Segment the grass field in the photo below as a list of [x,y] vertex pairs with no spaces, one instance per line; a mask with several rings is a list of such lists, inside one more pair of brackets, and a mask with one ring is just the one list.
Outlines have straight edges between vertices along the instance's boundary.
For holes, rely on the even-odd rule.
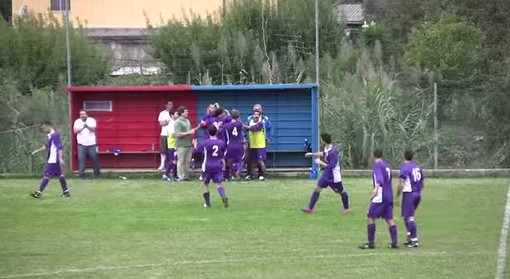
[[[378,246],[376,250],[362,251],[356,247],[366,240],[365,216],[371,180],[346,178],[344,182],[351,199],[353,213],[347,216],[340,215],[340,199],[330,191],[323,192],[315,215],[304,215],[298,209],[307,203],[315,181],[292,179],[248,183],[242,182],[226,184],[232,206],[227,210],[223,209],[217,194],[212,192],[213,208],[207,209],[202,208],[201,187],[199,182],[173,184],[155,180],[128,180],[70,181],[73,197],[69,199],[61,199],[58,181],[52,181],[41,201],[32,198],[27,194],[38,186],[38,180],[0,180],[0,278],[297,278],[495,278],[501,226],[506,202],[508,179],[429,179],[417,216],[421,247],[413,250],[406,248],[391,250],[385,248],[389,242],[387,226],[382,221],[378,222],[376,239]],[[404,238],[403,225],[399,217],[399,235]],[[399,207],[394,213],[399,216]]]

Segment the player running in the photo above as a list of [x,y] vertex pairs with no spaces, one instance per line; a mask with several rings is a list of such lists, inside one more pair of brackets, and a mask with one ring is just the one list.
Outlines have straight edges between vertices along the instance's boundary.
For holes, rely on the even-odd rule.
[[226,173],[225,179],[231,175],[233,180],[240,177],[243,166],[243,161],[245,153],[244,146],[244,140],[242,132],[243,128],[243,124],[240,120],[240,114],[238,110],[233,110],[231,114],[232,120],[228,123],[222,125],[222,130],[225,130],[226,134],[226,138],[227,150],[225,155],[226,163],[226,169],[231,171]]
[[47,161],[46,166],[43,172],[43,178],[40,185],[39,189],[31,194],[32,197],[37,198],[41,198],[43,192],[49,182],[50,178],[55,177],[59,177],[59,179],[63,193],[62,192],[62,197],[66,198],[70,196],[69,188],[67,187],[67,183],[62,170],[65,166],[65,162],[63,158],[63,146],[61,140],[60,134],[56,132],[52,123],[46,120],[41,126],[41,130],[47,134],[47,140],[46,145],[32,152],[32,156],[44,150],[47,150]]
[[[313,214],[314,207],[319,198],[321,191],[329,186],[334,192],[340,195],[343,205],[343,213],[346,214],[350,212],[347,193],[344,191],[341,177],[340,158],[340,150],[332,144],[332,138],[330,134],[324,133],[321,136],[323,142],[325,143],[324,152],[306,153],[304,157],[316,157],[315,162],[321,167],[322,165],[325,169],[317,184],[317,187],[312,194],[309,205],[302,209],[303,212],[309,214]],[[325,157],[326,162],[324,162],[319,158],[323,156]]]
[[217,190],[222,199],[225,208],[229,207],[228,199],[225,192],[225,188],[221,184],[223,180],[224,154],[226,149],[225,143],[217,138],[217,128],[214,126],[208,127],[209,139],[204,140],[198,147],[199,150],[203,150],[204,154],[204,158],[202,166],[202,174],[204,186],[204,191],[203,195],[204,199],[204,207],[210,207],[211,205],[210,199],[209,184],[211,180],[217,185]]
[[369,207],[367,215],[367,234],[368,242],[358,248],[363,249],[375,249],[375,232],[376,230],[375,219],[380,218],[384,218],[388,225],[391,238],[391,243],[388,248],[398,248],[398,239],[397,228],[393,216],[393,202],[392,181],[391,168],[387,163],[383,161],[383,150],[376,150],[374,153],[373,180],[373,190],[371,194]]
[[418,248],[419,246],[416,223],[415,220],[415,213],[421,200],[421,192],[424,187],[425,182],[424,179],[423,171],[419,164],[412,160],[414,155],[411,150],[407,150],[404,154],[405,161],[400,169],[400,176],[399,186],[396,197],[397,204],[401,194],[403,193],[401,209],[402,211],[402,217],[404,218],[407,234],[407,241],[405,245],[410,248]]

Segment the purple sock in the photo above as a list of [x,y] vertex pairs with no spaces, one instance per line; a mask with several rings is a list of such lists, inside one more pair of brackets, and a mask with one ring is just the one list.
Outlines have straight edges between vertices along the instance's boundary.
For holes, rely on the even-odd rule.
[[408,219],[406,217],[404,221],[405,225],[407,234],[408,233],[410,232]]
[[177,164],[172,163],[173,167],[172,173],[173,171],[173,176],[174,178],[178,178],[177,173]]
[[397,229],[396,225],[393,225],[389,227],[390,237],[391,235],[391,240],[393,245],[397,245],[398,243],[398,238]]
[[205,192],[204,194],[203,192],[204,201],[207,206],[208,206],[212,205],[210,203],[210,194],[209,192]]
[[409,221],[409,228],[410,236],[411,240],[416,241],[417,241],[417,227],[415,221]]
[[348,194],[345,192],[340,193],[344,209],[349,209],[349,203]]
[[165,172],[164,175],[166,176],[170,176],[170,172],[171,172],[173,168],[173,164],[171,161],[167,163],[165,168]]
[[308,208],[312,211],[319,198],[320,194],[320,192],[316,191],[314,191],[311,196]]
[[368,244],[373,245],[374,245],[375,239],[376,226],[375,223],[373,224],[368,224],[367,227],[367,232]]
[[39,192],[43,192],[47,185],[48,185],[49,181],[49,179],[47,178],[43,178],[40,184]]
[[217,189],[218,192],[221,197],[224,198],[226,197],[225,188],[223,186],[219,186]]
[[61,176],[59,179],[61,187],[63,192],[67,192],[68,190],[67,183],[65,177]]

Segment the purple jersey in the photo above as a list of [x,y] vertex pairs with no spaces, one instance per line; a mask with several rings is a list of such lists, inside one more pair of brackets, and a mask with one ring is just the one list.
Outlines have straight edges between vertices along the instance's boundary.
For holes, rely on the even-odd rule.
[[226,145],[224,141],[217,139],[207,139],[198,146],[197,150],[203,150],[204,154],[204,158],[202,166],[202,172],[215,172],[223,169],[223,160],[226,149]]
[[421,191],[424,179],[423,171],[417,162],[412,161],[404,163],[401,167],[399,176],[403,181],[403,192],[419,192]]
[[47,163],[59,163],[59,158],[58,151],[62,150],[63,148],[60,135],[58,132],[52,131],[48,134],[48,136],[46,144],[48,154],[47,155]]
[[342,181],[341,177],[340,168],[340,152],[338,148],[333,146],[329,146],[324,149],[324,152],[325,158],[327,165],[324,170],[323,174],[322,179],[335,183],[341,182]]
[[208,131],[209,127],[213,126],[211,125],[216,125],[217,127],[217,123],[218,119],[214,116],[210,114],[207,114],[202,120],[205,125],[201,126],[205,129],[204,134],[204,140],[209,138],[210,137]]
[[380,185],[379,191],[377,196],[372,199],[372,203],[393,203],[392,179],[390,166],[384,161],[379,161],[374,163],[373,170],[373,183],[375,188],[376,183]]
[[244,142],[243,134],[242,133],[243,129],[243,125],[242,122],[238,121],[233,121],[229,123],[223,125],[226,131],[227,141],[226,140],[227,145],[231,145],[242,146]]

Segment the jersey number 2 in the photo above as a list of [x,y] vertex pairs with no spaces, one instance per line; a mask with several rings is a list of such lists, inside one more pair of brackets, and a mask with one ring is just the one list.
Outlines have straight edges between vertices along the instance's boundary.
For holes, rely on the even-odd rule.
[[218,153],[219,149],[218,145],[215,145],[212,147],[213,151],[212,156],[216,157],[216,156],[220,155]]

